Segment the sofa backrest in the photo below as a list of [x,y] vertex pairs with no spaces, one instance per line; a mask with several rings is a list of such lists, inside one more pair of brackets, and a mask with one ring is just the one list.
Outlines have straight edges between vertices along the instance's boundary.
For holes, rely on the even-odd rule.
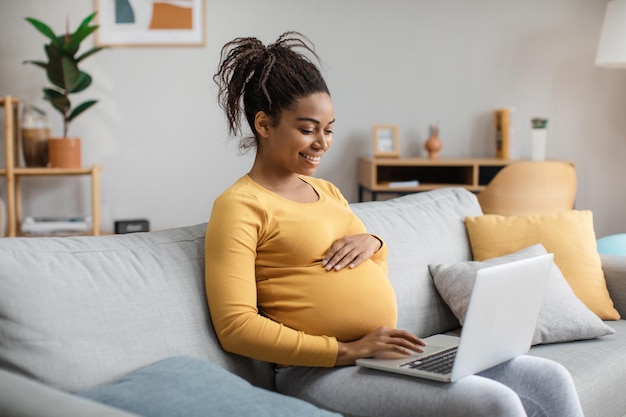
[[221,348],[211,327],[204,289],[204,237],[206,224],[157,232],[95,237],[0,239],[0,367],[29,376],[68,391],[80,390],[111,381],[128,372],[173,355],[189,355],[216,363],[266,388],[273,388],[273,371],[270,365],[225,353]]
[[[204,244],[206,224],[156,232],[94,237],[0,239],[0,367],[23,374],[68,391],[81,390],[113,380],[129,372],[170,356],[187,355],[214,362],[265,388],[274,387],[273,369],[270,365],[227,353],[222,350],[212,329],[204,291]],[[463,222],[463,217],[480,215],[480,208],[474,195],[462,189],[443,189],[382,202],[354,203],[352,208],[365,224],[369,232],[381,236],[389,247],[389,273],[398,299],[400,327],[424,336],[458,327],[458,323],[435,290],[428,269],[428,263],[449,263],[470,260],[470,250]]]
[[388,263],[390,280],[395,290],[398,304],[398,327],[423,337],[457,328],[459,323],[436,291],[428,267],[430,263],[453,263],[471,260],[471,250],[464,223],[465,216],[477,216],[482,213],[476,197],[473,193],[461,188],[443,188],[424,193],[412,194],[386,201],[368,202],[351,204],[352,209],[363,221],[368,231],[383,238],[389,247]]

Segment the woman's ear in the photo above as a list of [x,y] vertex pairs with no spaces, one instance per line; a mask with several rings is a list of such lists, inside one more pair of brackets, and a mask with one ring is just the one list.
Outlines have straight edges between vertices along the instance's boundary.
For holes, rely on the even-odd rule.
[[271,120],[269,116],[263,111],[258,111],[255,116],[255,129],[259,136],[264,137],[269,137],[269,129],[271,125]]

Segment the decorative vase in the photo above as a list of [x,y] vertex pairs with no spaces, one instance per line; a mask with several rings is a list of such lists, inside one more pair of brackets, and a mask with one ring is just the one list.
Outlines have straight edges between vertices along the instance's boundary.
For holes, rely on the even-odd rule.
[[429,159],[438,159],[440,151],[442,147],[442,142],[438,136],[438,126],[434,125],[436,126],[431,126],[431,132],[430,136],[425,143],[425,149],[427,150]]
[[548,119],[544,118],[536,117],[531,119],[531,123],[532,127],[531,132],[531,161],[542,161],[546,159],[547,135],[547,129]]
[[542,161],[546,159],[547,135],[547,130],[543,128],[534,129],[534,127],[531,132],[531,161]]
[[28,167],[46,167],[49,161],[48,148],[48,142],[50,135],[50,129],[48,119],[44,112],[32,106],[25,106],[21,122],[21,129],[22,149],[25,165]]
[[49,168],[81,168],[81,138],[50,138],[48,142],[49,154]]

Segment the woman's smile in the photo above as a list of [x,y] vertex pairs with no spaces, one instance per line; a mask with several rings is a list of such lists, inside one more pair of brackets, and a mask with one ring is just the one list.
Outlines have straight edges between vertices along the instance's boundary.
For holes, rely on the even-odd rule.
[[308,155],[304,153],[300,152],[299,155],[303,158],[312,163],[316,164],[316,165],[320,163],[321,159],[321,155],[314,156],[312,155]]

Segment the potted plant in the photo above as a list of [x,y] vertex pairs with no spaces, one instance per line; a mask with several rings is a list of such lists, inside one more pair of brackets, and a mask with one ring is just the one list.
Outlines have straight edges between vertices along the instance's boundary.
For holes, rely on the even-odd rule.
[[88,57],[103,49],[103,47],[94,47],[79,55],[80,44],[97,29],[99,25],[89,25],[97,13],[95,12],[84,19],[74,33],[69,32],[69,18],[66,24],[66,33],[57,36],[48,25],[34,18],[26,18],[26,20],[51,41],[44,47],[48,60],[47,62],[30,60],[23,62],[38,66],[44,69],[52,86],[43,88],[44,97],[61,115],[63,119],[63,137],[49,139],[49,159],[50,167],[67,168],[76,168],[81,166],[80,156],[80,139],[67,137],[70,123],[79,115],[94,105],[98,100],[88,100],[74,106],[70,100],[70,95],[84,91],[92,82],[92,77],[79,69],[78,64]]

